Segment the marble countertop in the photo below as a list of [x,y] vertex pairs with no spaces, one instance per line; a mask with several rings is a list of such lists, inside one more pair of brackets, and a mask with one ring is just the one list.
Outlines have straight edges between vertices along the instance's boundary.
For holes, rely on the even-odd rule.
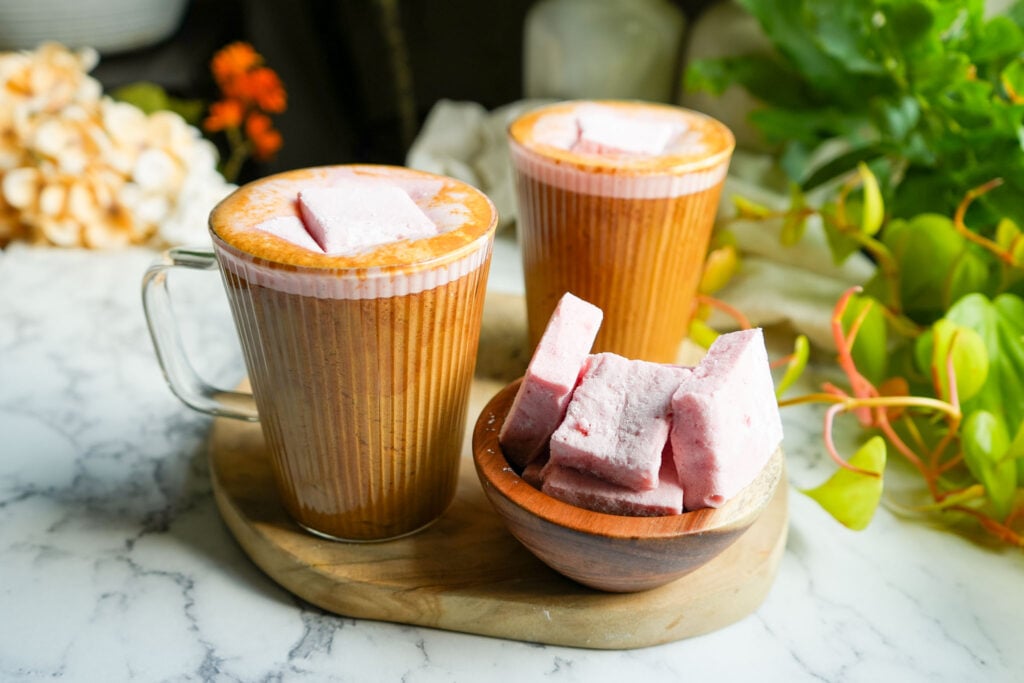
[[[14,248],[0,254],[0,681],[59,679],[80,681],[239,680],[567,681],[642,680],[1008,681],[1024,679],[1024,552],[991,546],[880,511],[869,530],[855,534],[839,526],[795,488],[816,484],[832,471],[818,440],[821,414],[812,407],[783,412],[791,482],[789,539],[775,585],[760,610],[732,626],[694,639],[632,651],[593,651],[518,642],[335,616],[298,600],[272,582],[247,559],[220,519],[212,498],[204,451],[210,421],[180,404],[165,386],[149,342],[140,303],[139,278],[155,253],[143,250],[104,253]],[[218,278],[208,273],[185,273],[171,284],[187,340],[201,372],[222,385],[235,383],[244,372]],[[514,246],[503,242],[496,251],[491,287],[514,290],[520,286]]]

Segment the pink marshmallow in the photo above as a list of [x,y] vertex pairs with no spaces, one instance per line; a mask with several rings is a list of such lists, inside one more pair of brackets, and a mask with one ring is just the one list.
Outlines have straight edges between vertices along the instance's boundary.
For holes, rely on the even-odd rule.
[[602,310],[567,292],[558,303],[539,342],[527,369],[524,378],[499,434],[499,442],[508,461],[519,467],[525,466],[544,451],[551,435],[562,420],[571,395],[579,380],[603,317]]
[[610,483],[598,478],[567,467],[555,465],[544,469],[543,493],[567,503],[595,511],[611,514],[637,516],[655,516],[679,514],[683,509],[684,492],[679,484],[671,452],[666,441],[659,476],[659,482],[656,488],[643,491],[637,491]]
[[410,239],[419,239],[438,234],[437,226],[422,211],[404,189],[386,180],[369,178],[339,178],[331,186],[307,188],[299,192],[298,202],[302,218],[309,233],[328,255],[350,254],[375,245]]
[[323,253],[323,249],[316,242],[306,229],[302,221],[297,216],[278,216],[264,221],[257,225],[256,229],[263,231],[281,238],[301,247],[317,253]]
[[593,356],[570,402],[564,419],[550,438],[550,462],[594,475],[610,483],[636,490],[654,489],[658,484],[663,450],[668,438],[670,402],[674,392],[691,372],[688,368],[627,359],[612,353],[603,353]]
[[760,328],[722,335],[714,342],[702,362],[679,387],[671,401],[673,418],[670,438],[680,481],[685,493],[684,505],[687,510],[720,506],[751,482],[762,469],[783,438],[782,426],[763,337]]
[[598,154],[607,153],[621,153],[651,155],[662,155],[676,136],[678,131],[677,127],[667,122],[646,121],[602,111],[593,111],[580,114],[577,120],[578,138],[572,148],[573,152]]

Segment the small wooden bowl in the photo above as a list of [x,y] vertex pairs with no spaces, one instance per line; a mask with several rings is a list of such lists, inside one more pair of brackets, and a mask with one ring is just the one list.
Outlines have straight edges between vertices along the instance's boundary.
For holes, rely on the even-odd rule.
[[476,422],[472,442],[475,467],[486,496],[502,518],[512,535],[541,560],[558,572],[586,586],[610,592],[634,592],[658,587],[685,575],[711,560],[731,544],[752,525],[772,498],[783,473],[783,453],[778,448],[756,479],[722,507],[659,517],[634,517],[605,514],[576,507],[548,496],[524,481],[507,461],[498,443],[498,435],[522,379],[508,385],[490,400]]

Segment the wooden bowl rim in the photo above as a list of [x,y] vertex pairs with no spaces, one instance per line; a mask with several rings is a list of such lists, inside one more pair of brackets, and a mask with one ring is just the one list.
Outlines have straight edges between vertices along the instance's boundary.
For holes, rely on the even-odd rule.
[[[719,508],[708,508],[671,515],[647,517],[614,515],[581,508],[551,497],[535,488],[520,477],[506,459],[498,442],[498,435],[516,392],[522,381],[520,377],[504,387],[488,401],[477,420],[472,437],[472,450],[477,473],[484,488],[491,487],[526,513],[558,526],[581,533],[621,539],[668,539],[749,526],[761,513],[774,494],[782,475],[783,455],[781,446],[777,448],[755,480]],[[749,509],[742,509],[744,503],[750,505]]]

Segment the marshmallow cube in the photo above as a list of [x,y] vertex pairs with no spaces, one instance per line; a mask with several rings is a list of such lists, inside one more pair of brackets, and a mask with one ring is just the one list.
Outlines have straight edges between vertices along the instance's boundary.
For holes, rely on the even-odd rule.
[[546,450],[551,435],[562,420],[571,396],[584,369],[603,317],[602,311],[597,307],[567,292],[559,302],[548,323],[529,364],[523,380],[499,434],[499,442],[508,461],[519,468],[524,467]]
[[312,187],[299,192],[298,203],[303,222],[310,235],[327,255],[352,254],[376,245],[410,239],[420,239],[438,234],[437,226],[426,215],[404,189],[388,181],[365,178],[340,178],[328,187]]
[[586,371],[569,404],[565,418],[552,435],[550,442],[550,463],[575,469],[593,475],[613,484],[635,490],[648,490],[658,487],[663,450],[668,439],[670,401],[676,389],[691,372],[688,368],[627,359],[612,353],[601,353],[592,357]]
[[595,112],[581,113],[577,120],[578,138],[572,150],[578,153],[622,153],[654,156],[663,154],[678,133],[678,126],[668,122],[658,122],[638,119],[613,113]]
[[655,489],[639,491],[609,483],[599,478],[568,467],[553,465],[545,468],[542,491],[548,495],[567,503],[602,513],[633,516],[656,516],[680,514],[683,509],[683,490],[679,484],[675,466],[667,441],[659,474],[659,482]]
[[751,482],[765,465],[782,440],[783,432],[762,332],[759,328],[721,335],[712,345],[704,359],[682,383],[671,399],[672,419],[671,442],[680,482],[685,494],[684,505],[687,510],[720,506]]

